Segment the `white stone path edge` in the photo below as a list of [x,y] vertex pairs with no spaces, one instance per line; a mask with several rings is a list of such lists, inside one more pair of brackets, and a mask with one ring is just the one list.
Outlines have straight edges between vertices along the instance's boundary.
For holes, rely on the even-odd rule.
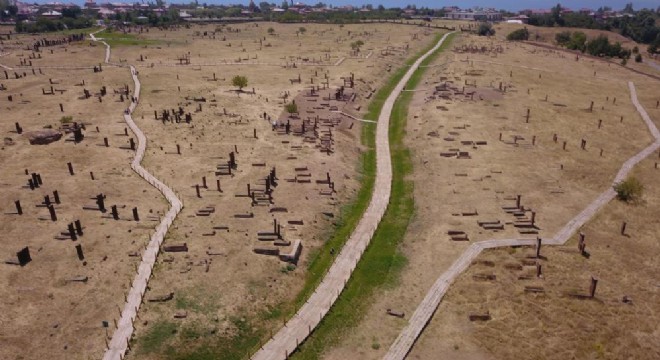
[[[535,245],[536,239],[507,239],[497,240],[493,239],[474,243],[453,263],[451,267],[438,278],[411,317],[407,326],[403,329],[386,354],[383,359],[388,360],[404,360],[418,337],[419,337],[436,310],[451,284],[472,262],[484,249],[524,245]],[[543,244],[562,245],[566,243],[575,232],[594,216],[596,212],[616,196],[616,192],[610,187],[599,196],[579,214],[571,220],[551,238],[542,240]],[[614,179],[613,184],[620,182],[626,177],[636,164],[660,148],[660,133],[648,114],[638,101],[635,87],[632,82],[628,82],[632,102],[648,127],[655,141],[650,145],[624,163]]]
[[[141,166],[146,148],[147,138],[133,120],[131,115],[138,103],[141,85],[137,76],[137,72],[133,66],[129,66],[135,86],[134,93],[135,101],[131,103],[124,116],[126,122],[138,139],[138,147],[130,166],[134,171],[162,193],[171,205],[169,211],[163,216],[162,220],[156,228],[143,254],[142,259],[128,294],[115,331],[103,357],[104,360],[114,360],[123,359],[128,347],[134,328],[133,324],[140,306],[158,254],[165,235],[174,220],[183,207],[183,204],[173,191]],[[106,46],[105,63],[109,63],[110,55],[110,46],[93,35],[99,31],[89,34],[93,41],[100,41]]]
[[327,313],[339,296],[368,245],[378,225],[388,206],[391,191],[392,173],[391,158],[389,144],[389,122],[394,103],[414,72],[424,60],[441,46],[450,33],[443,36],[433,48],[419,58],[409,69],[385,101],[379,115],[376,136],[376,145],[377,167],[374,191],[369,205],[355,229],[338,255],[322,281],[307,301],[299,310],[251,359],[257,360],[275,360],[286,359],[311,333]]

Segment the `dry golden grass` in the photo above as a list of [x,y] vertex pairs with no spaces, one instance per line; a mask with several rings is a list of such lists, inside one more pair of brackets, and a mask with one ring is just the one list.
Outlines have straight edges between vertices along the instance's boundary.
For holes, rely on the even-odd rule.
[[[408,122],[408,139],[415,163],[415,188],[416,214],[401,249],[409,261],[396,287],[383,290],[355,335],[327,354],[326,358],[337,359],[358,353],[363,358],[380,358],[408,320],[389,317],[384,312],[389,308],[411,314],[432,284],[468,246],[469,242],[451,242],[447,230],[461,230],[467,233],[471,241],[511,238],[533,238],[535,234],[521,235],[510,223],[515,219],[500,208],[515,203],[507,198],[517,194],[522,195],[522,205],[535,211],[540,237],[551,236],[610,185],[621,164],[652,141],[647,129],[631,103],[627,85],[628,79],[635,82],[641,102],[648,108],[660,88],[656,82],[616,66],[588,59],[575,60],[570,55],[519,44],[463,35],[455,47],[471,45],[504,48],[502,53],[455,53],[435,61],[439,66],[429,68],[427,84],[417,92],[417,103],[412,105]],[[467,326],[473,326],[465,316],[457,316],[455,308],[447,309],[444,300],[437,313],[443,320],[433,320],[410,356],[422,359],[435,358],[439,352],[451,351],[452,358],[489,358],[490,354],[479,346],[460,340]],[[434,87],[446,81],[459,90],[477,91],[473,100],[459,94],[448,100],[432,96]],[[478,226],[477,220],[499,220],[506,225],[502,231],[488,231]],[[470,152],[471,159],[444,158],[439,155],[452,149]],[[486,295],[480,286],[465,296],[465,303],[477,304],[485,299],[468,296]],[[512,329],[509,333],[525,342],[529,342],[528,332],[517,332]],[[487,145],[477,146],[464,145],[460,141],[487,141]],[[507,92],[500,95],[498,90],[501,81]],[[580,150],[581,139],[587,140],[586,150]],[[524,122],[527,108],[531,114],[529,123]],[[454,215],[476,211],[476,216]],[[578,285],[588,288],[588,277]],[[594,112],[585,111],[594,100]],[[521,136],[517,146],[513,142],[513,136]],[[636,269],[630,268],[625,271],[630,277]],[[460,289],[473,289],[472,282]],[[442,326],[443,333],[430,329]],[[558,134],[558,143],[553,142],[553,134]],[[497,299],[497,294],[492,294],[486,300]],[[654,109],[648,113],[653,117],[658,113]],[[567,141],[566,151],[562,150],[563,141]],[[454,340],[460,350],[453,351]],[[598,130],[598,119],[604,121]]]
[[[301,100],[299,94],[326,79],[332,89],[344,83],[340,78],[355,73],[357,98],[342,109],[359,117],[366,109],[368,93],[380,86],[391,68],[395,69],[432,39],[432,32],[412,26],[377,24],[341,26],[306,24],[307,33],[296,36],[299,25],[261,24],[230,25],[214,37],[198,35],[220,29],[213,24],[174,31],[151,30],[142,34],[112,34],[112,63],[136,65],[142,84],[140,103],[133,117],[149,139],[143,166],[175,190],[186,205],[165,239],[165,245],[187,242],[189,252],[161,255],[145,298],[174,291],[175,299],[165,304],[144,303],[136,336],[146,335],[157,320],[176,321],[179,327],[215,328],[214,337],[228,339],[238,331],[235,318],[262,319],[272,306],[292,299],[303,284],[307,262],[332,230],[342,207],[354,196],[359,183],[358,160],[361,151],[359,123],[345,118],[334,130],[334,154],[321,153],[315,143],[302,142],[302,138],[271,131],[271,124],[261,118],[264,112],[276,120],[283,110],[282,94]],[[113,89],[132,85],[128,69],[106,65],[102,73],[93,73],[90,68],[103,60],[104,46],[86,41],[75,44],[45,48],[41,59],[33,61],[37,76],[26,67],[27,76],[18,80],[0,80],[9,89],[2,92],[3,130],[16,143],[0,151],[2,167],[0,191],[4,258],[29,245],[34,261],[23,268],[7,265],[0,279],[2,313],[0,335],[0,358],[99,358],[104,350],[102,320],[110,321],[110,335],[138,259],[127,254],[141,251],[159,217],[168,207],[161,195],[131,171],[129,165],[134,152],[120,148],[129,145],[121,112],[129,103],[120,103]],[[282,271],[286,264],[272,257],[253,254],[252,249],[263,244],[257,240],[257,232],[271,230],[273,218],[282,223],[285,240],[302,239],[304,248],[297,271]],[[78,145],[63,140],[46,146],[30,146],[24,138],[10,132],[17,120],[27,132],[49,124],[57,127],[63,114],[87,125],[86,139]],[[275,206],[288,208],[288,213],[269,213],[268,207],[253,207],[245,196],[247,182],[256,188],[273,166],[277,168],[278,185],[274,193]],[[32,53],[24,49],[42,35],[19,35],[0,45],[0,64],[13,68]],[[142,219],[140,223],[102,218],[98,212],[83,211],[81,206],[95,203],[91,198],[102,191],[107,195],[106,205],[119,204],[121,218],[130,218],[130,208],[138,206]],[[77,260],[72,242],[52,240],[74,219],[80,219],[86,230],[81,242],[88,262],[85,267]],[[153,110],[176,109],[180,106],[194,116],[191,124],[154,121]],[[57,208],[58,222],[37,220],[48,215],[47,209],[33,207],[56,188],[64,202]],[[239,167],[232,176],[220,176],[223,193],[217,192],[214,171],[236,148]],[[23,169],[41,173],[45,187],[32,191],[21,188],[28,181]],[[79,100],[84,87],[94,93],[105,85],[109,93],[100,104],[96,98]],[[249,84],[241,95],[233,91],[232,76],[247,75]],[[320,193],[329,186],[315,183],[325,178],[329,171],[337,192],[328,196]],[[49,89],[49,77],[55,81],[55,89],[67,90],[61,95],[42,95],[41,88]],[[26,215],[21,216],[6,214],[20,198]],[[78,275],[90,276],[87,284],[65,283],[65,279]],[[350,54],[350,43],[359,39],[365,42],[359,55]],[[217,210],[208,217],[195,216],[196,211],[211,204]],[[206,175],[208,186],[197,199],[194,187]],[[286,181],[303,173],[311,174],[309,184]],[[183,54],[190,54],[191,66],[175,65]],[[187,319],[175,320],[171,316],[178,310],[188,311]],[[200,112],[191,97],[206,97]],[[236,219],[235,214],[254,212],[253,219]],[[69,177],[65,163],[72,162],[77,174]],[[230,231],[216,230],[213,237],[213,226],[228,226]],[[288,225],[287,220],[302,220],[304,225]],[[314,109],[301,105],[305,118]],[[144,357],[160,358],[164,349]],[[109,137],[110,148],[103,147],[103,137]],[[268,26],[275,28],[275,35],[267,35]],[[325,111],[320,117],[340,116]],[[176,144],[181,145],[182,155],[176,155]],[[14,94],[14,102],[8,102],[6,94]],[[295,167],[308,167],[308,171],[294,171]],[[302,83],[290,83],[300,75]],[[90,180],[89,172],[93,170],[96,180]],[[74,71],[73,66],[90,67]],[[65,105],[61,114],[58,103]],[[85,86],[75,86],[84,79]]]
[[[31,69],[18,69],[20,59],[28,57],[32,53],[21,49],[34,41],[32,36],[20,36],[2,47],[8,54],[0,58],[0,63],[27,74],[25,78],[5,80],[0,70],[1,83],[7,87],[0,99],[3,138],[10,139],[15,145],[3,144],[0,156],[3,170],[0,176],[0,230],[2,234],[2,260],[15,257],[15,252],[28,245],[33,261],[24,268],[3,264],[0,279],[0,306],[3,310],[0,316],[0,357],[4,359],[35,358],[68,359],[101,357],[105,346],[102,319],[111,322],[116,318],[139,257],[128,257],[129,252],[141,250],[160,215],[167,209],[167,204],[159,193],[131,171],[128,165],[133,152],[122,147],[128,147],[128,137],[124,135],[122,112],[126,105],[112,92],[130,82],[130,73],[125,69],[106,67],[102,73],[93,73],[91,67],[103,59],[103,49],[85,42],[64,47],[60,46],[44,49],[41,60],[32,59],[34,69],[42,68],[43,74],[32,75]],[[51,145],[30,145],[25,137],[14,132],[14,123],[18,121],[25,132],[41,129],[45,126],[59,127],[61,116],[68,116],[86,125],[85,140],[78,144],[68,141],[71,133]],[[100,193],[106,194],[106,208],[118,204],[121,220],[117,221],[97,211],[82,210],[83,205],[94,205],[93,197]],[[85,235],[77,241],[55,239],[73,220],[81,220]],[[58,191],[62,204],[56,206],[58,222],[51,222],[47,208],[37,207],[48,194],[52,202],[54,189]],[[42,174],[43,187],[31,191],[27,186],[25,170]],[[84,88],[96,93],[105,85],[109,93],[100,104],[96,97],[81,101]],[[50,90],[49,78],[53,80],[55,88],[67,91],[53,95],[42,95],[42,89]],[[77,259],[75,244],[82,244],[87,266]],[[90,66],[80,70],[64,70],[48,68],[57,65]],[[20,200],[24,211],[22,216],[12,214],[15,200]],[[65,281],[79,275],[88,276],[87,283],[69,283]],[[138,207],[141,222],[132,221],[132,207]],[[75,176],[69,176],[67,162],[73,163]],[[103,146],[103,137],[109,138],[109,149]],[[75,86],[84,79],[86,86]],[[60,112],[59,103],[64,104],[64,112]],[[7,95],[13,95],[13,101],[9,103]],[[95,180],[91,180],[90,172],[94,173]]]

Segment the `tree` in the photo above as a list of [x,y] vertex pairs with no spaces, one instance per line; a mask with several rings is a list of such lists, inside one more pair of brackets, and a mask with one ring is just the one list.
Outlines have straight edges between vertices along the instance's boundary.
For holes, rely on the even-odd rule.
[[17,15],[18,11],[18,7],[15,5],[9,5],[7,8],[8,14],[9,12],[10,17],[14,17]]
[[558,3],[556,6],[551,9],[551,13],[552,21],[556,24],[563,26],[564,24],[563,20],[561,16],[562,10],[562,5]]
[[634,14],[633,4],[631,3],[627,3],[624,8],[623,11],[623,13],[632,14]]
[[555,40],[559,46],[565,46],[570,42],[571,38],[571,33],[568,31],[562,31],[564,32],[557,33],[555,36]]
[[616,191],[618,199],[625,202],[633,202],[637,201],[641,198],[644,188],[640,181],[636,178],[631,176],[624,180],[614,185],[614,190]]
[[69,7],[62,9],[62,16],[66,18],[76,18],[81,15],[82,15],[82,11],[80,7],[76,6],[72,6],[74,7]]
[[495,34],[495,31],[490,23],[482,22],[479,26],[477,33],[480,36],[490,36]]
[[364,45],[364,43],[362,40],[358,40],[356,41],[351,43],[350,45],[353,50],[357,52],[361,51],[360,50],[360,47]]
[[517,41],[528,40],[529,38],[529,32],[526,27],[525,28],[519,29],[512,32],[507,35],[507,40],[512,41]]
[[241,90],[242,92],[242,88],[246,87],[248,83],[248,80],[246,76],[237,75],[232,78],[232,85],[238,87],[240,92]]
[[578,50],[584,52],[586,48],[586,42],[587,38],[585,33],[577,31],[572,34],[570,42],[567,44],[567,48],[573,50]]

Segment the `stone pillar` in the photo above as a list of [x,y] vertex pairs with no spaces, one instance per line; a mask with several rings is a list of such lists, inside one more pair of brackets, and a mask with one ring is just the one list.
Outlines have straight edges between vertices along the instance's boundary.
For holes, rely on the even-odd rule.
[[597,287],[598,279],[597,279],[592,276],[591,279],[589,298],[594,298],[595,296],[596,289]]

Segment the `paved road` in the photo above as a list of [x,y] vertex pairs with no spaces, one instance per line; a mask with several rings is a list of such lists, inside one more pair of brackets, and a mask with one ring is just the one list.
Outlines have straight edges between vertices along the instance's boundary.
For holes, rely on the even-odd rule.
[[[171,205],[169,210],[156,228],[142,256],[142,260],[139,266],[128,295],[115,331],[104,355],[103,360],[115,360],[122,359],[126,351],[134,329],[133,324],[140,306],[158,254],[165,235],[174,220],[183,207],[182,203],[172,190],[142,167],[141,163],[146,150],[147,138],[133,120],[131,115],[139,101],[141,85],[134,67],[130,66],[131,75],[135,85],[133,96],[135,100],[131,103],[124,116],[126,122],[138,139],[138,146],[131,167],[134,171],[162,193]],[[110,55],[110,47],[106,42],[100,41],[106,45],[105,63],[109,63]],[[95,41],[99,41],[93,33],[89,36]]]
[[[452,282],[461,274],[484,249],[500,247],[507,247],[517,245],[535,245],[535,240],[523,239],[507,239],[505,240],[490,240],[474,243],[453,263],[451,267],[438,278],[411,317],[408,324],[401,332],[384,357],[385,360],[403,360],[406,356],[436,310]],[[596,214],[596,212],[616,196],[615,192],[610,186],[580,213],[569,222],[551,238],[542,240],[544,244],[562,245],[581,227]],[[636,164],[660,148],[660,133],[655,125],[637,99],[636,90],[633,83],[628,82],[631,95],[631,100],[655,139],[653,143],[625,162],[612,183],[622,182]]]
[[275,360],[286,359],[307,337],[327,313],[340,294],[369,243],[388,205],[391,191],[392,172],[388,133],[391,113],[395,101],[414,72],[422,61],[441,46],[449,34],[446,34],[435,46],[415,62],[394,89],[385,102],[379,116],[376,137],[377,170],[374,190],[371,201],[362,218],[327,273],[323,280],[308,300],[285,326],[277,333],[253,356],[253,360]]

